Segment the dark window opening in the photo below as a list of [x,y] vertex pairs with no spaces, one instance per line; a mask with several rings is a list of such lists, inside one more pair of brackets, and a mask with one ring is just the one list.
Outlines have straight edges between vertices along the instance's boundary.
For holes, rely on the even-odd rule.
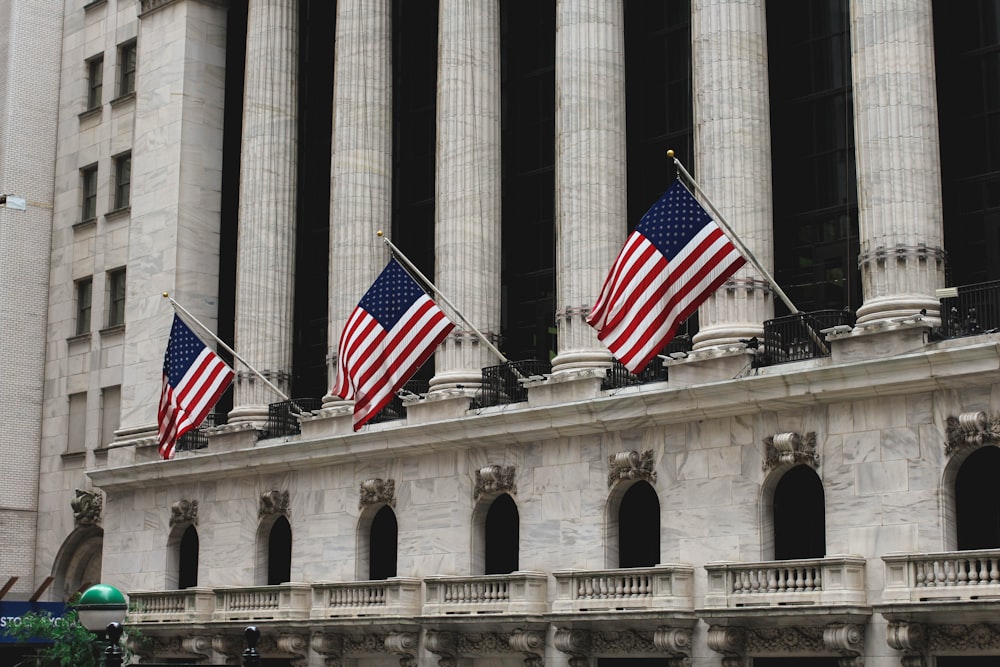
[[628,489],[622,498],[618,513],[619,543],[619,568],[638,567],[651,567],[660,562],[660,506],[656,492],[651,485],[641,480]]
[[518,569],[519,549],[519,514],[515,503],[509,495],[503,494],[494,500],[487,513],[485,525],[485,574],[508,574]]
[[267,585],[276,585],[290,581],[292,536],[289,523],[284,516],[279,516],[271,528],[268,538],[268,557],[267,570],[268,574]]
[[754,657],[752,660],[752,667],[838,667],[840,664],[840,658],[830,657],[806,657],[784,658],[762,657]]
[[[770,0],[766,3],[771,117],[774,224],[775,278],[798,309],[805,311],[856,309],[861,305],[857,195],[854,148],[848,0],[832,0],[826,3],[805,3],[794,0]],[[776,316],[788,314],[787,306],[780,302],[775,304]]]
[[505,1],[500,4],[502,72],[502,278],[501,329],[504,353],[512,360],[551,360],[557,352],[555,313],[555,223],[554,219],[555,179],[555,0],[539,0],[531,3]]
[[192,525],[187,527],[182,536],[179,549],[178,589],[186,589],[198,586],[199,540],[196,528]]
[[296,246],[293,330],[292,389],[294,397],[319,398],[329,389],[326,359],[328,348],[328,283],[330,223],[330,174],[331,162],[334,46],[336,3],[329,0],[300,0],[299,61],[298,65],[299,121]]
[[956,515],[956,525],[959,550],[991,549],[1000,548],[1000,500],[996,493],[996,481],[1000,472],[1000,448],[989,446],[974,451],[961,465],[955,481]]
[[369,580],[381,580],[397,576],[397,545],[398,529],[395,514],[389,506],[383,506],[376,514],[372,522],[369,535]]
[[945,245],[948,253],[948,285],[964,285],[1000,279],[1000,0],[955,3],[933,0],[935,60],[941,155],[943,212]]
[[821,558],[825,556],[825,507],[824,492],[821,481],[813,469],[804,465],[799,465],[786,472],[779,481],[773,495],[774,560]]

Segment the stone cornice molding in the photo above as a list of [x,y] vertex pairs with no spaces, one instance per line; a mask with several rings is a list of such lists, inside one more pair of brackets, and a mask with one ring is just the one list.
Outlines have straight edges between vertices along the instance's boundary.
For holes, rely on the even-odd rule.
[[219,479],[253,468],[256,474],[280,473],[349,461],[370,461],[385,456],[387,450],[398,456],[429,451],[448,452],[466,447],[470,436],[482,447],[551,438],[555,425],[571,423],[573,436],[595,435],[633,427],[638,423],[655,424],[658,428],[690,422],[693,413],[704,419],[830,404],[843,400],[862,401],[874,398],[953,389],[974,380],[978,383],[1000,380],[1000,349],[991,336],[971,340],[944,341],[913,353],[855,362],[831,363],[824,359],[769,374],[744,377],[740,381],[679,387],[663,382],[605,395],[593,400],[542,405],[518,404],[497,412],[485,412],[474,419],[447,419],[428,423],[395,425],[387,429],[376,425],[358,432],[323,434],[291,437],[279,446],[249,446],[231,450],[202,450],[167,462],[151,461],[87,470],[92,483],[106,493],[156,484],[191,483]]
[[172,529],[175,525],[189,524],[197,526],[198,522],[198,500],[181,499],[171,504],[171,516],[169,520],[169,525]]
[[608,476],[608,488],[612,487],[618,482],[625,480],[643,480],[654,484],[657,476],[654,466],[654,450],[645,450],[641,452],[633,450],[631,451],[621,452],[608,456],[609,471]]
[[961,413],[957,416],[947,416],[946,421],[946,429],[945,454],[950,457],[962,449],[973,449],[982,445],[1000,442],[1000,414],[989,415],[983,411]]
[[[181,2],[185,0],[139,0],[137,17],[141,19],[145,18],[152,13],[177,2]],[[209,5],[225,8],[229,8],[229,0],[188,0],[191,1],[197,1]]]
[[391,506],[395,506],[395,481],[392,479],[384,480],[380,478],[366,479],[360,484],[359,505],[359,510],[369,505],[380,504],[384,503]]
[[805,464],[817,469],[819,462],[819,458],[816,450],[817,436],[815,432],[809,432],[804,436],[795,432],[785,432],[766,437],[763,442],[765,447],[765,455],[762,465],[762,470],[766,472],[784,464]]
[[475,471],[474,499],[479,500],[482,496],[497,495],[504,493],[516,494],[516,484],[515,480],[516,470],[515,466],[487,465]]
[[258,518],[263,518],[275,515],[283,515],[287,517],[289,513],[290,500],[288,490],[282,491],[275,489],[261,493],[259,501]]

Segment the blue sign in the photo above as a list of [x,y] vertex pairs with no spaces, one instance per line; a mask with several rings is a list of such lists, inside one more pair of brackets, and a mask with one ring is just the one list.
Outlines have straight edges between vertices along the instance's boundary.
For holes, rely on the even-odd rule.
[[[54,623],[64,622],[62,618],[66,610],[65,603],[18,601],[0,601],[0,643],[24,643],[6,633],[9,628],[20,625],[22,616],[30,612],[42,613],[47,612],[52,615]],[[40,643],[45,640],[35,640]]]

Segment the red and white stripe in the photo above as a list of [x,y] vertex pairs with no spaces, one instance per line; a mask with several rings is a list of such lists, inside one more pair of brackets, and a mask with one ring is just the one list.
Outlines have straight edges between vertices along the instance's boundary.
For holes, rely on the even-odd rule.
[[587,321],[598,330],[598,336],[621,363],[633,373],[639,373],[674,335],[678,326],[696,310],[698,306],[746,261],[716,224],[710,221],[670,261],[641,233],[633,231],[616,260]]
[[178,438],[202,422],[233,379],[234,372],[218,355],[206,347],[201,352],[175,388],[170,385],[168,377],[164,375],[158,414],[158,433],[159,451],[163,459],[172,458]]
[[345,399],[355,401],[353,429],[357,430],[382,409],[407,380],[429,357],[454,326],[428,295],[423,295],[414,301],[392,330],[387,331],[363,308],[357,307],[347,322],[338,347],[338,371],[332,393]]

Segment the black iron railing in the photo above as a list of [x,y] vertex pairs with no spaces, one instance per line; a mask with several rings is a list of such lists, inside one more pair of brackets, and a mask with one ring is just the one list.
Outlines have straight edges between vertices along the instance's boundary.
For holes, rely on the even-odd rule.
[[482,386],[476,397],[475,403],[476,407],[486,407],[527,401],[527,390],[522,386],[520,379],[535,376],[541,376],[551,373],[551,362],[542,360],[523,360],[482,368]]
[[422,394],[428,391],[429,386],[427,380],[410,380],[404,384],[403,390],[393,395],[389,403],[380,410],[368,423],[379,423],[404,419],[406,415],[401,395],[399,394]]
[[[177,451],[188,451],[206,448],[208,445],[207,429],[216,425],[217,414],[213,413],[209,413],[199,427],[189,431],[178,440],[176,448]],[[223,422],[220,415],[220,423]]]
[[830,347],[821,331],[841,324],[851,324],[852,315],[849,311],[835,310],[822,310],[795,314],[764,321],[764,340],[758,347],[758,353],[754,365],[757,367],[830,356]]
[[992,281],[953,288],[955,295],[941,298],[941,309],[942,323],[939,337],[954,338],[994,332],[1000,329],[1000,281]]
[[316,398],[298,398],[292,400],[273,403],[268,406],[268,420],[265,428],[261,436],[264,439],[300,434],[300,427],[296,415],[300,412],[307,412],[320,409],[322,405],[322,399]]
[[[623,365],[617,359],[613,359],[612,366],[608,368],[606,377],[602,382],[601,390],[614,389],[668,380],[668,370],[658,354],[640,374],[633,374]],[[674,354],[686,354],[692,350],[692,342],[689,336],[685,334],[674,337],[659,354],[667,356]]]

